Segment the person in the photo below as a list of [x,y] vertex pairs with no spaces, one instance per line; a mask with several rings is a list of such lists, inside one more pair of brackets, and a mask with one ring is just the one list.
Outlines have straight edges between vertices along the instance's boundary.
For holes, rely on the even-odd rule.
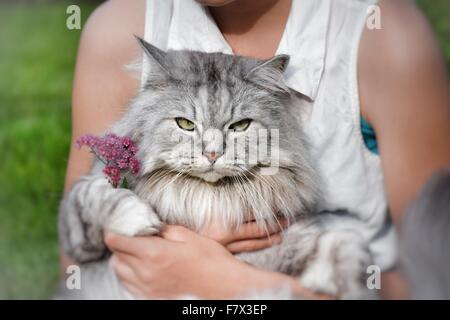
[[[76,149],[75,140],[86,133],[101,134],[123,114],[128,102],[139,90],[142,83],[122,66],[143,57],[134,34],[165,50],[183,48],[222,52],[267,59],[278,53],[290,53],[291,64],[286,76],[287,84],[302,95],[313,106],[307,129],[320,156],[315,155],[321,172],[326,178],[325,193],[332,209],[347,208],[359,214],[368,226],[364,232],[371,241],[376,263],[382,266],[382,296],[387,299],[405,297],[403,282],[395,269],[395,233],[391,225],[398,225],[404,211],[431,174],[450,163],[450,94],[447,70],[436,39],[429,24],[414,4],[407,0],[333,0],[148,0],[110,0],[96,9],[85,25],[80,42],[73,87],[72,138],[66,181],[66,190],[91,167],[92,157],[87,151]],[[169,298],[188,293],[205,298],[230,298],[244,295],[251,289],[269,289],[283,284],[310,298],[334,298],[312,294],[289,276],[257,269],[234,258],[232,253],[262,249],[280,241],[279,229],[273,230],[270,238],[253,222],[247,222],[236,233],[227,233],[214,225],[198,234],[179,226],[167,226],[160,236],[129,238],[109,233],[105,233],[105,242],[113,253],[112,262],[115,271],[122,282],[132,293],[145,298]],[[372,5],[378,5],[382,28],[368,28],[366,22]],[[62,253],[61,264],[63,268],[72,262]]]

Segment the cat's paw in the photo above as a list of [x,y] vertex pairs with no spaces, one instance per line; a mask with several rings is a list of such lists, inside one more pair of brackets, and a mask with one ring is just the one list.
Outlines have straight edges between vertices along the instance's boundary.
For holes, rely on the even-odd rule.
[[377,290],[370,290],[367,284],[367,278],[368,276],[367,269],[372,263],[372,258],[366,242],[359,234],[351,232],[341,232],[336,242],[339,244],[335,252],[335,264],[336,280],[339,284],[340,288],[340,299],[347,300],[361,299],[366,300],[377,299]]
[[360,279],[360,271],[356,274],[349,274],[345,272],[352,272],[347,270],[340,273],[336,266],[335,266],[325,261],[317,261],[308,268],[300,278],[300,282],[303,287],[317,293],[323,294],[343,300],[372,300],[379,299],[376,290],[369,290]]
[[336,282],[335,275],[335,270],[333,270],[333,266],[330,262],[323,259],[318,259],[309,265],[300,278],[300,282],[303,287],[317,293],[328,295],[333,297],[337,297],[339,293],[339,288]]
[[113,232],[128,236],[135,236],[154,235],[159,233],[163,225],[156,213],[155,213],[150,206],[136,197],[132,197],[124,200],[124,203],[120,204],[120,207],[113,212],[106,223],[105,228]]
[[306,288],[316,292],[326,294],[341,299],[367,299],[367,289],[363,280],[365,270],[371,261],[369,252],[364,240],[360,235],[354,232],[342,230],[343,231],[329,231],[321,235],[317,240],[317,246],[315,254],[309,262],[300,278],[301,284]]

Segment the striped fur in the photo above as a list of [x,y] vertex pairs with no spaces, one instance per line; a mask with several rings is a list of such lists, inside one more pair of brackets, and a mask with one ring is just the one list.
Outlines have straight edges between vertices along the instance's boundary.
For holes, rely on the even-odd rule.
[[[266,61],[217,53],[208,54],[198,52],[176,51],[163,52],[140,39],[141,45],[152,62],[144,88],[132,102],[123,118],[111,128],[111,132],[132,137],[139,146],[138,158],[143,165],[139,178],[129,177],[130,190],[112,188],[101,174],[101,162],[96,163],[90,173],[74,186],[62,203],[60,213],[60,234],[62,246],[69,255],[83,264],[85,273],[89,274],[83,284],[83,291],[77,298],[122,298],[126,296],[107,265],[107,251],[102,241],[102,230],[109,229],[127,235],[149,235],[157,233],[163,223],[180,224],[198,231],[213,221],[222,223],[225,228],[236,228],[249,218],[249,213],[263,226],[277,223],[278,216],[288,217],[293,225],[283,234],[284,240],[280,245],[256,252],[240,254],[239,258],[261,268],[288,273],[299,278],[305,287],[344,298],[368,297],[362,277],[371,260],[366,243],[357,232],[358,222],[347,215],[314,214],[314,209],[319,198],[319,181],[309,157],[308,144],[303,135],[301,125],[302,101],[283,84],[282,75],[289,60],[287,56],[278,56]],[[275,151],[261,156],[255,164],[246,162],[246,156],[274,138],[272,129],[279,131],[278,158],[274,158]],[[179,116],[195,122],[196,128],[193,132],[182,131],[173,120]],[[229,131],[229,125],[243,119],[252,119],[246,132]],[[264,129],[271,133],[269,141],[250,143],[251,135]],[[223,141],[212,139],[205,141],[202,135],[211,128],[225,137]],[[212,165],[204,155],[205,148],[223,154]],[[225,161],[232,151],[232,144],[244,150],[243,154],[231,155],[236,161],[232,164]],[[274,162],[278,165],[270,176],[262,173]]]

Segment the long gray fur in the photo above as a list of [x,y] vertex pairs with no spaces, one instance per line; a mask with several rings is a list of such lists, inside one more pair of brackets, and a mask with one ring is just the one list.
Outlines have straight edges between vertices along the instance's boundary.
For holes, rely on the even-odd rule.
[[[320,197],[320,180],[309,157],[309,147],[302,130],[301,111],[295,102],[295,96],[284,83],[282,77],[290,58],[283,55],[264,61],[251,58],[214,53],[183,51],[162,51],[140,39],[139,41],[150,61],[147,82],[130,105],[124,117],[108,131],[132,137],[139,147],[138,157],[142,164],[142,170],[138,177],[128,176],[130,190],[113,188],[106,180],[101,171],[101,163],[97,161],[88,175],[80,179],[66,196],[61,205],[59,220],[60,241],[66,253],[82,265],[82,290],[62,290],[61,297],[85,299],[118,299],[131,297],[120,285],[108,265],[108,252],[102,240],[103,230],[108,229],[128,236],[157,234],[165,223],[184,225],[197,231],[213,221],[218,221],[228,228],[235,228],[246,221],[249,211],[262,226],[276,223],[279,215],[288,217],[293,225],[283,234],[283,243],[264,250],[236,256],[260,268],[287,273],[298,278],[304,287],[341,298],[365,298],[373,296],[365,286],[364,275],[371,258],[367,244],[358,233],[359,222],[348,214],[315,213],[315,207]],[[262,129],[279,129],[279,150],[278,171],[272,175],[263,175],[261,171],[273,162],[270,154],[251,165],[245,163],[244,159],[237,158],[238,164],[230,165],[220,161],[231,152],[230,144],[239,135],[248,135]],[[221,146],[203,140],[202,132],[213,129],[222,133],[225,139]],[[223,155],[216,162],[211,172],[204,169],[212,166],[203,154],[205,148],[219,149]],[[244,133],[229,132],[228,125],[243,119],[253,119],[249,127]],[[196,129],[192,132],[183,132],[174,121],[178,116],[195,121]],[[238,142],[247,154],[259,146]],[[198,156],[193,156],[192,150],[200,149]]]

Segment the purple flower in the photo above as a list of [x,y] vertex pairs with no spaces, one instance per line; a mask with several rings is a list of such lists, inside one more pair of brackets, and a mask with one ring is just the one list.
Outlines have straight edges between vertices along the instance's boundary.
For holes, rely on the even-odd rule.
[[114,166],[108,166],[108,165],[103,169],[103,173],[108,177],[111,184],[115,187],[117,187],[119,184],[121,180],[121,173],[119,168]]
[[140,170],[140,164],[135,156],[138,150],[131,138],[127,137],[120,137],[114,134],[108,134],[102,137],[98,137],[90,135],[86,135],[79,138],[76,143],[79,149],[84,145],[89,147],[92,151],[105,165],[103,172],[108,178],[109,182],[115,187],[119,186],[126,179],[122,176],[129,171],[134,175],[138,174]]
[[131,172],[135,175],[139,173],[140,169],[140,165],[139,161],[135,158],[131,158],[130,161],[130,166]]

